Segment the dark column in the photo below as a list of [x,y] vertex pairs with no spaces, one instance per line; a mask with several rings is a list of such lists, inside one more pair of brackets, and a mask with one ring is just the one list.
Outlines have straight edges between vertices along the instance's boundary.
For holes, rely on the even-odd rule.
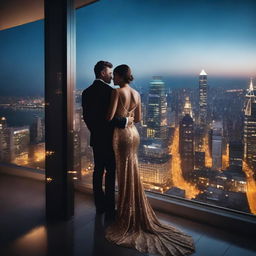
[[75,17],[74,0],[45,0],[45,117],[46,151],[46,162],[45,166],[46,176],[46,216],[48,220],[53,219],[70,219],[74,213],[74,201],[73,180],[74,176],[73,165],[73,124],[75,77]]

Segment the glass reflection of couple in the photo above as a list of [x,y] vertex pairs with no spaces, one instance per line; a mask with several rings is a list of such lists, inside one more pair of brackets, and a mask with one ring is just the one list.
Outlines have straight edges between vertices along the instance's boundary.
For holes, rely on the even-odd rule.
[[[82,97],[83,115],[84,120],[91,134],[90,143],[93,149],[94,159],[93,186],[94,198],[96,209],[96,214],[101,214],[105,212],[105,217],[113,220],[106,230],[106,239],[118,245],[135,248],[140,252],[161,255],[187,255],[194,252],[194,244],[193,239],[176,228],[171,226],[164,225],[160,223],[146,197],[139,173],[138,166],[137,150],[140,140],[138,132],[134,124],[141,120],[141,103],[139,93],[128,85],[133,79],[130,68],[126,65],[117,66],[114,70],[114,84],[121,88],[114,89],[108,85],[112,79],[112,64],[105,61],[99,61],[94,68],[96,79],[93,84],[83,91]],[[117,174],[118,189],[117,213],[115,217],[115,169]],[[106,171],[105,176],[105,191],[103,191],[102,184],[104,170]]]

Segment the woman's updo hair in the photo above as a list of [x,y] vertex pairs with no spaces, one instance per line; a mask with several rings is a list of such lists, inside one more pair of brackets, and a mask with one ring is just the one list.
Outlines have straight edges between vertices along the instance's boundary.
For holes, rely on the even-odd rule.
[[131,73],[131,70],[129,66],[125,64],[123,64],[118,66],[114,69],[113,73],[115,74],[115,73],[119,75],[124,81],[124,82],[129,83],[134,79]]

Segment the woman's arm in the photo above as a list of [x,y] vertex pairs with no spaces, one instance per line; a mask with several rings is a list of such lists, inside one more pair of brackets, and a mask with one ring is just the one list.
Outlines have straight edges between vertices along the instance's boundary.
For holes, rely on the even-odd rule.
[[118,98],[119,93],[118,89],[114,89],[112,92],[110,101],[110,105],[108,111],[106,119],[109,121],[112,120],[115,114],[117,108]]
[[141,121],[141,101],[139,93],[138,94],[138,103],[136,108],[134,112],[134,122],[137,123]]

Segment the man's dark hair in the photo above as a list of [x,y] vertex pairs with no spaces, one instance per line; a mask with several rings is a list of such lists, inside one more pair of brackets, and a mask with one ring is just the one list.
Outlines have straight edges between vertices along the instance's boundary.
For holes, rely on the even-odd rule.
[[107,67],[112,68],[113,66],[110,62],[104,61],[99,61],[99,63],[98,61],[94,67],[94,71],[96,79],[97,78],[99,78],[101,74],[101,71],[105,70],[103,69]]

